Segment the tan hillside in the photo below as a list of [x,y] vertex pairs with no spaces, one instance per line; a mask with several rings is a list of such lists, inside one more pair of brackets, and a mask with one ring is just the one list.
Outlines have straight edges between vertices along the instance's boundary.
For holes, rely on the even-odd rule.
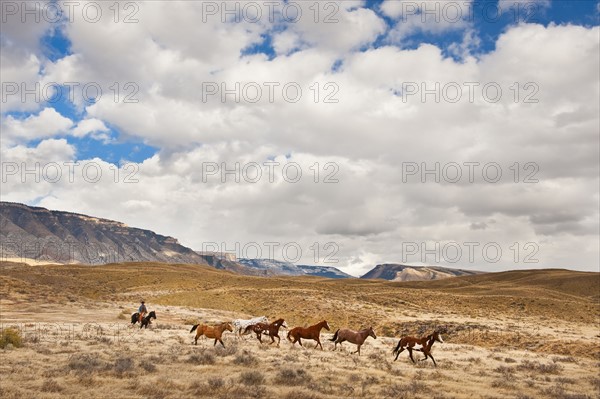
[[[0,263],[1,327],[17,327],[23,332],[26,347],[3,350],[1,397],[34,397],[50,398],[76,395],[83,385],[89,397],[145,398],[213,397],[310,398],[371,397],[381,398],[418,397],[492,397],[515,398],[519,393],[530,397],[596,397],[600,384],[597,374],[600,358],[600,338],[597,324],[600,316],[597,290],[600,274],[557,270],[531,270],[484,274],[424,282],[392,282],[383,280],[331,279],[312,277],[247,277],[207,266],[184,264],[133,263],[96,266],[66,265],[31,266],[5,262]],[[217,322],[260,315],[285,319],[289,326],[305,326],[327,318],[332,329],[321,333],[325,351],[315,350],[311,340],[304,349],[285,341],[285,329],[280,347],[259,344],[255,338],[239,340],[227,333],[223,336],[227,349],[212,349],[212,341],[201,339],[197,347],[191,345],[190,325],[199,322]],[[428,333],[436,327],[445,329],[444,344],[435,343],[434,354],[439,367],[434,368],[430,360],[413,365],[404,351],[395,363],[390,352],[401,335]],[[333,344],[326,340],[341,326],[356,329],[373,325],[379,339],[365,341],[360,358],[350,354],[351,344],[344,343],[342,351],[332,352]],[[158,315],[149,330],[130,329],[128,319],[142,297]]]

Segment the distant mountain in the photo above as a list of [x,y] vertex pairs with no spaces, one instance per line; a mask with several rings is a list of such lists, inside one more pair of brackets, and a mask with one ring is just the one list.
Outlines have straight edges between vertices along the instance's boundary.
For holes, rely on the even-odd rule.
[[129,227],[121,222],[68,212],[56,211],[9,202],[0,202],[0,260],[6,260],[29,263],[77,263],[95,265],[128,262],[155,262],[197,264],[208,265],[218,269],[251,276],[263,276],[288,275],[292,276],[309,275],[334,278],[352,277],[333,267],[309,266],[297,266],[293,263],[266,259],[236,259],[234,254],[206,252],[196,252],[178,243],[177,239],[157,234],[149,230]]
[[351,278],[354,276],[351,276],[334,267],[301,265],[296,265],[290,262],[267,259],[239,259],[240,263],[252,269],[262,271],[263,275],[283,275],[296,276],[307,275],[331,278]]
[[423,281],[443,279],[453,277],[473,275],[483,273],[483,272],[449,268],[436,266],[412,266],[400,264],[379,264],[360,278],[367,279],[382,279],[394,281]]
[[228,259],[225,257],[215,254],[198,253],[206,262],[209,265],[217,269],[230,271],[239,274],[253,276],[272,276],[275,275],[267,270],[257,269],[259,268],[253,268],[234,260]]
[[270,259],[247,259],[243,258],[238,260],[238,262],[250,268],[261,271],[267,275],[288,275],[292,276],[303,275],[306,274],[299,268],[294,264],[289,262]]
[[297,265],[297,267],[304,271],[305,274],[314,276],[330,278],[354,278],[354,276],[349,275],[334,267],[322,266],[301,265]]
[[70,212],[54,211],[39,207],[32,207],[22,204],[6,202],[0,202],[0,237],[2,241],[0,257],[4,260],[11,260],[27,262],[34,261],[49,263],[68,263],[101,264],[117,262],[145,261],[175,263],[206,264],[206,260],[191,249],[179,244],[175,238],[157,234],[149,230],[129,227],[123,223]]

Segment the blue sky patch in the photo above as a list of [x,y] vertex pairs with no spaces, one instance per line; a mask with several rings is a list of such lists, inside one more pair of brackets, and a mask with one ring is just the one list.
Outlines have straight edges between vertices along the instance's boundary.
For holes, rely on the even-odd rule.
[[[468,20],[463,24],[440,31],[432,31],[422,27],[418,27],[400,39],[400,43],[393,42],[388,35],[398,24],[407,23],[399,18],[386,17],[381,10],[382,0],[368,0],[365,4],[386,21],[387,31],[370,44],[366,45],[364,49],[393,45],[408,49],[414,49],[426,43],[440,47],[444,56],[460,61],[461,55],[454,49],[463,43],[466,31],[472,30],[476,39],[469,49],[469,53],[478,56],[493,51],[499,36],[510,27],[519,23],[560,24],[574,24],[586,26],[594,26],[599,24],[598,1],[588,0],[552,1],[548,6],[543,2],[528,2],[522,3],[509,0],[502,2],[502,12],[497,0],[475,1]],[[160,149],[148,145],[139,140],[129,138],[124,140],[122,134],[114,127],[105,122],[110,131],[105,133],[110,139],[104,139],[90,135],[84,137],[64,136],[77,150],[77,158],[81,160],[97,157],[113,163],[118,163],[124,160],[141,162],[157,153]],[[43,54],[48,60],[55,62],[71,54],[71,42],[66,35],[64,25],[56,24],[41,40],[41,47]],[[68,89],[62,86],[60,98],[54,98],[43,106],[53,108],[63,116],[69,118],[76,124],[87,117],[85,109],[79,109],[70,101]],[[285,26],[278,26],[263,36],[260,42],[249,46],[241,52],[241,56],[264,54],[271,60],[277,58],[272,41],[273,35],[285,30]],[[3,113],[3,117],[10,115],[19,119],[24,119],[34,113],[20,112]],[[343,66],[343,60],[339,59],[331,67],[331,73],[338,72]],[[423,1],[414,1],[418,6]],[[27,145],[36,146],[33,141]]]

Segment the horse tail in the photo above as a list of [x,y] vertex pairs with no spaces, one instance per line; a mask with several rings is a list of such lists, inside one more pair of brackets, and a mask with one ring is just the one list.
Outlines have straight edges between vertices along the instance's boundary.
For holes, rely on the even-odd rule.
[[196,330],[199,325],[200,324],[197,324],[195,325],[191,328],[190,333],[191,333]]
[[292,342],[292,340],[290,336],[292,331],[294,330],[289,330],[291,331],[288,331],[287,335],[287,339],[291,342]]
[[249,324],[251,325],[246,326],[242,334],[242,335],[246,335],[247,334],[252,330],[255,325],[253,324]]
[[338,338],[339,328],[335,333],[333,337],[333,338],[330,339],[330,341],[334,341]]
[[395,354],[399,351],[402,341],[403,340],[399,340],[398,344],[397,345],[393,351],[393,354]]

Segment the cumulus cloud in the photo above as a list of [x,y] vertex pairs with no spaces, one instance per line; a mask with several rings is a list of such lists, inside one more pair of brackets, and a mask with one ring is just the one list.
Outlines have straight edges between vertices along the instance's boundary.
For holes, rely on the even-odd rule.
[[26,142],[42,138],[46,138],[67,133],[74,123],[68,118],[64,117],[53,108],[46,107],[36,115],[31,115],[23,119],[16,118],[9,115],[2,121],[3,139],[3,146],[13,142],[17,141]]
[[101,120],[93,118],[89,119],[85,119],[78,122],[76,126],[72,130],[72,134],[77,137],[83,137],[88,135],[92,135],[96,139],[108,141],[109,137],[109,130]]
[[437,0],[433,2],[406,0],[385,0],[380,7],[382,13],[396,21],[395,25],[388,33],[387,37],[389,41],[402,45],[407,37],[416,33],[432,33],[438,35],[450,31],[462,30],[472,25],[474,18],[472,10],[472,1]]
[[[435,263],[489,271],[520,267],[596,267],[598,252],[598,97],[598,27],[523,23],[508,26],[489,53],[476,57],[470,52],[480,38],[467,19],[444,25],[422,20],[418,10],[408,15],[401,2],[388,1],[378,10],[367,9],[364,2],[340,2],[337,9],[320,9],[319,19],[335,10],[335,24],[315,23],[312,3],[302,3],[302,20],[283,24],[280,14],[274,21],[222,21],[220,14],[208,15],[200,2],[142,2],[134,24],[116,24],[109,18],[94,24],[79,20],[64,27],[72,52],[52,62],[31,51],[4,53],[15,79],[60,83],[79,82],[73,95],[78,117],[72,120],[46,104],[27,116],[4,114],[2,121],[2,162],[69,162],[78,149],[56,136],[92,137],[107,144],[113,134],[158,148],[158,153],[140,163],[112,165],[101,159],[80,160],[78,179],[25,185],[11,173],[2,198],[109,218],[179,238],[183,244],[197,249],[215,245],[243,256],[250,243],[257,243],[266,257],[271,242],[278,243],[273,257],[285,260],[284,245],[291,242],[302,248],[301,264],[332,264],[358,276],[381,262]],[[458,62],[433,43],[407,49],[401,40],[418,31],[435,33],[462,31],[464,41],[447,50],[460,56]],[[85,102],[82,87],[92,81],[102,88],[101,99]],[[503,258],[494,262],[486,244],[499,244]],[[457,243],[464,254],[460,261],[452,262],[450,250]],[[478,243],[472,261],[467,255],[472,242]],[[164,24],[165,18],[179,21],[176,26]],[[101,170],[102,179],[94,182],[94,171]],[[452,182],[456,167],[460,168],[460,178]],[[525,254],[538,263],[524,263]],[[265,53],[248,49],[265,46]],[[290,101],[299,86],[302,94]],[[382,16],[393,20],[389,27]]]

